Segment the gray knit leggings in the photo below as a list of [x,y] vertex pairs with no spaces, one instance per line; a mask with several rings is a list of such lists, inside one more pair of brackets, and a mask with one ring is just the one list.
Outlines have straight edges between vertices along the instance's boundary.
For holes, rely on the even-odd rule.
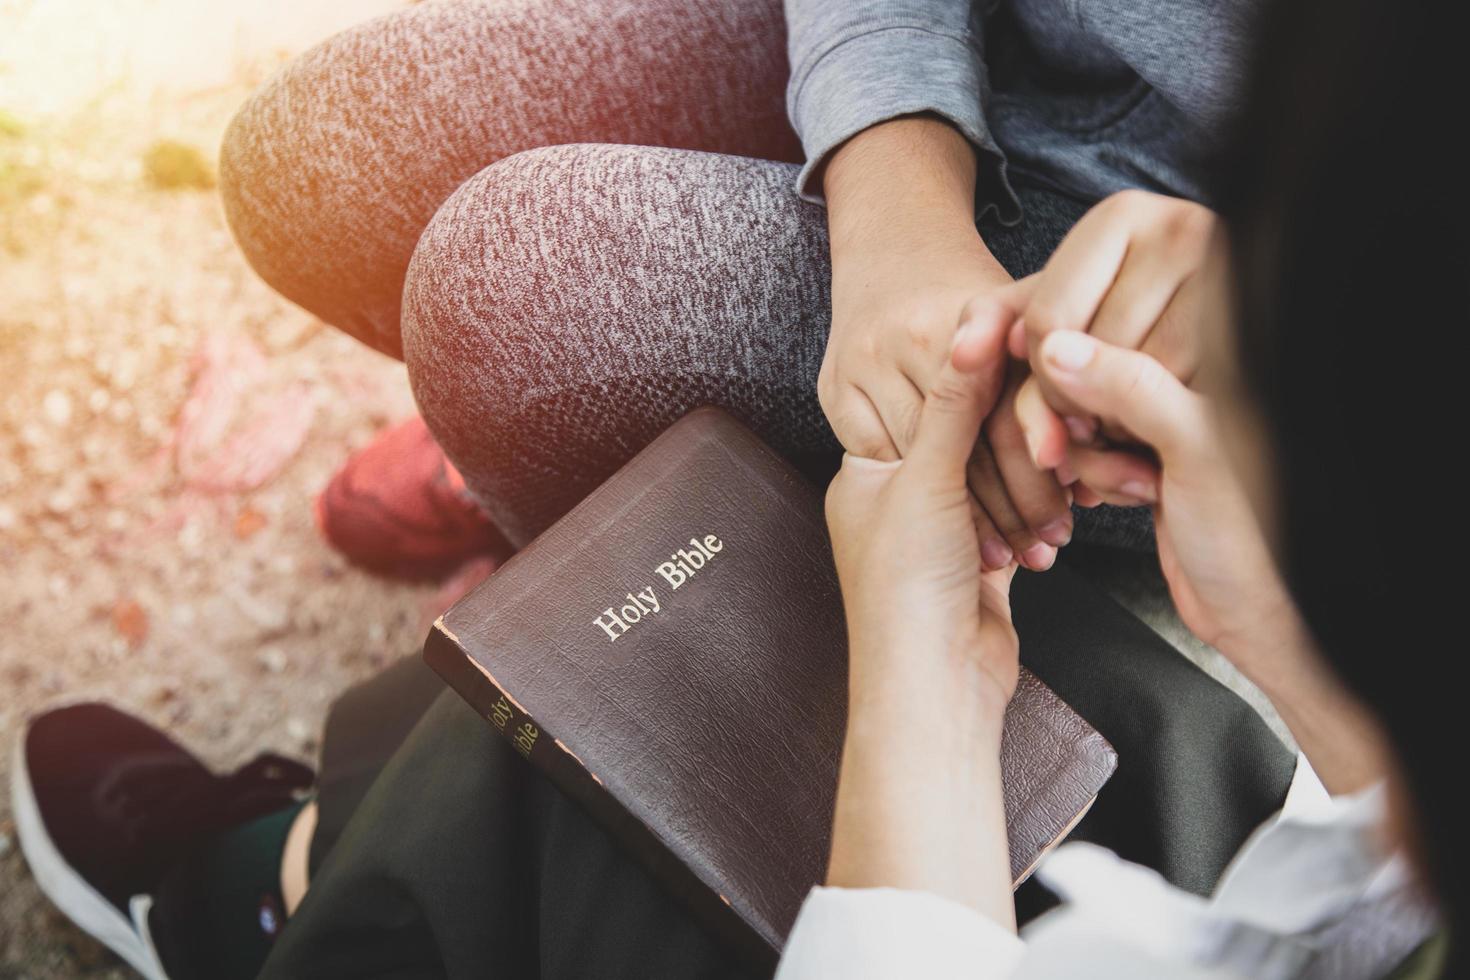
[[[288,298],[381,351],[404,358],[421,412],[446,451],[510,538],[522,543],[546,527],[679,416],[698,404],[722,405],[815,476],[841,452],[817,401],[815,383],[829,327],[829,264],[824,213],[792,190],[801,148],[784,115],[785,39],[780,0],[445,0],[412,7],[347,31],[298,58],[246,103],[226,135],[221,166],[227,218],[255,269]],[[991,248],[1014,275],[1036,270],[1085,207],[1041,190],[1022,190],[1025,218],[1019,227],[981,226]],[[1105,530],[1094,516],[1078,526],[1095,539],[1137,529],[1136,521]]]

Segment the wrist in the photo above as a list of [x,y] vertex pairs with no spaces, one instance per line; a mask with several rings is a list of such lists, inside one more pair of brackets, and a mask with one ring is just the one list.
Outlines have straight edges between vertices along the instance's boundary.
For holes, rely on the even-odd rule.
[[905,731],[963,754],[986,750],[993,744],[997,751],[1006,709],[1014,689],[1014,654],[1010,659],[1009,682],[970,647],[940,642],[923,643],[910,636],[904,642],[885,644],[882,650],[866,650],[863,644],[852,644],[849,671],[849,733],[862,737],[884,732]]
[[948,241],[980,241],[974,223],[976,159],[974,150],[964,136],[947,123],[934,117],[918,116],[889,120],[853,136],[834,153],[823,176],[833,251],[889,240],[911,228]]
[[1334,794],[1354,792],[1384,777],[1389,767],[1387,745],[1376,721],[1356,697],[1344,686],[1318,652],[1308,630],[1293,608],[1277,625],[1278,630],[1239,659],[1231,657],[1244,674],[1266,696],[1328,790]]
[[[851,888],[891,887],[931,892],[974,907],[1003,925],[1014,928],[1000,767],[1001,731],[999,716],[973,711],[934,711],[932,704],[919,703],[895,719],[861,710],[850,715],[838,791],[828,883]],[[970,730],[959,718],[978,722],[978,727]]]
[[1211,640],[1215,648],[1268,697],[1301,689],[1304,684],[1321,684],[1320,660],[1306,625],[1287,598],[1252,616],[1248,626],[1225,631]]

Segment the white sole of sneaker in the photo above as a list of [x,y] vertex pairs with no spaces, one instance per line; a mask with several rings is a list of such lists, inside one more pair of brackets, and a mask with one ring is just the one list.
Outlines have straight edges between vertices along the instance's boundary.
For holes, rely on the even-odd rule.
[[54,905],[79,927],[101,942],[127,962],[148,980],[168,980],[147,930],[147,911],[151,903],[146,896],[135,897],[132,902],[133,921],[126,916],[87,882],[63,857],[46,831],[27,771],[24,734],[16,743],[12,758],[11,781],[11,803],[20,846],[38,886]]

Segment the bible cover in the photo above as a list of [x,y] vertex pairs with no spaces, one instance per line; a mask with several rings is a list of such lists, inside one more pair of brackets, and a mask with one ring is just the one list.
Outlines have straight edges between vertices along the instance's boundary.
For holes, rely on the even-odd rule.
[[[844,617],[819,492],[745,428],[717,409],[700,409],[686,416],[436,622],[426,644],[425,659],[527,758],[598,820],[711,928],[766,963],[778,953],[808,890],[825,875],[846,708],[846,643]],[[1079,820],[1117,764],[1111,745],[1025,669],[1003,727],[1003,767],[1012,878],[1019,885],[1045,851]],[[922,765],[924,746],[915,745],[915,764]]]

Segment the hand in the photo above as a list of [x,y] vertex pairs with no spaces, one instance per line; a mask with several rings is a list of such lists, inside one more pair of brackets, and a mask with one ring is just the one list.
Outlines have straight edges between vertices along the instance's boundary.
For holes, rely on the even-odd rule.
[[827,493],[827,515],[847,614],[855,707],[905,682],[889,672],[935,675],[961,698],[1004,706],[1014,691],[1018,673],[1016,636],[1011,625],[1007,595],[1013,567],[982,573],[979,542],[966,480],[966,463],[983,419],[998,397],[1002,375],[999,330],[967,325],[956,334],[953,349],[925,401],[907,454],[902,460],[880,461],[847,454]]
[[1018,680],[1017,639],[1010,620],[1007,592],[1013,569],[981,573],[972,499],[966,485],[966,460],[1001,386],[1001,329],[963,327],[921,410],[908,454],[900,461],[880,461],[848,455],[827,493],[827,514],[847,619],[850,649],[848,730],[838,790],[828,882],[842,887],[892,887],[927,890],[970,905],[1004,926],[1014,928],[999,759],[1004,710]]
[[[1011,352],[1019,357],[1033,358],[1045,336],[1056,330],[1083,331],[1111,345],[1147,353],[1188,384],[1199,364],[1202,332],[1199,321],[1206,311],[1200,277],[1219,223],[1213,212],[1193,202],[1140,191],[1127,191],[1111,196],[1089,211],[1067,235],[1040,272],[1015,286],[1001,298],[1017,321],[1010,338]],[[1039,378],[1027,384],[1017,396],[1017,413],[1034,461],[1041,467],[1058,467],[1068,438],[1087,442],[1096,435],[1097,421]],[[1082,503],[1096,502],[1084,493]]]
[[[823,181],[828,196],[833,272],[833,324],[818,382],[818,396],[837,437],[851,455],[894,461],[908,452],[923,401],[941,369],[952,336],[965,311],[1012,281],[986,248],[973,224],[974,153],[963,137],[942,121],[907,117],[885,123],[853,137],[832,158]],[[1053,474],[1032,464],[1014,411],[1014,387],[976,446],[970,482],[977,499],[984,567],[1003,568],[1016,558],[1032,569],[1048,568],[1072,532],[1068,497]]]
[[1110,449],[1073,441],[1064,447],[1066,466],[1108,503],[1152,505],[1161,563],[1181,618],[1194,634],[1229,655],[1260,648],[1264,637],[1278,634],[1294,612],[1248,499],[1223,453],[1206,398],[1188,388],[1155,358],[1070,331],[1058,331],[1041,341],[1035,375],[1073,410],[1095,418],[1155,455],[1155,459],[1126,449]]
[[1209,403],[1150,355],[1106,344],[1086,334],[1062,330],[1043,338],[1035,365],[1038,378],[1073,410],[1085,412],[1155,454],[1153,460],[1126,450],[1110,450],[1073,442],[1065,448],[1065,462],[1078,478],[1111,503],[1152,505],[1161,566],[1179,615],[1193,633],[1219,650],[1270,698],[1328,788],[1334,793],[1355,790],[1382,776],[1385,756],[1381,736],[1372,720],[1323,663],[1278,573],[1251,504],[1224,453]]

